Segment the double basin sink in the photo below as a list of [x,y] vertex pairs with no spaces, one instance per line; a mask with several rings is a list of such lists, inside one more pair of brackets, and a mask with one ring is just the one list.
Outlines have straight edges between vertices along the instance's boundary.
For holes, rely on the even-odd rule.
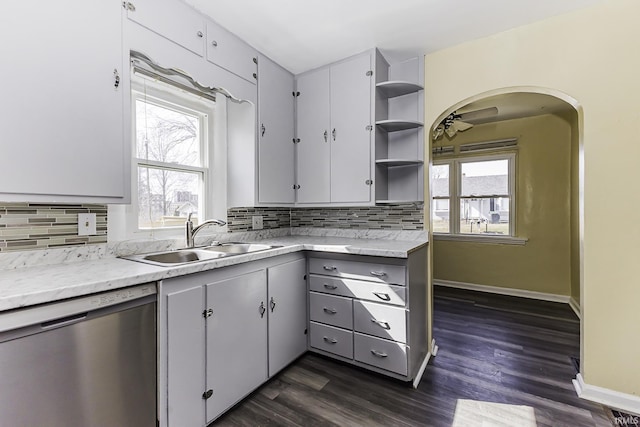
[[280,246],[252,243],[221,243],[203,247],[179,249],[153,253],[128,256],[121,258],[159,266],[175,266],[210,260],[226,257],[262,251],[275,248]]

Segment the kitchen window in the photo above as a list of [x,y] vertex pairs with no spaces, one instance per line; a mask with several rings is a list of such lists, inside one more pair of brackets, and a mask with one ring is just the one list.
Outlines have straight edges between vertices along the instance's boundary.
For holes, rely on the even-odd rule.
[[493,237],[509,237],[514,235],[515,177],[515,153],[488,156],[459,158],[447,160],[434,161],[432,169],[432,232],[442,234]]
[[132,121],[134,132],[134,181],[133,196],[139,230],[183,227],[187,216],[192,213],[194,220],[205,218],[208,202],[208,184],[210,173],[210,140],[214,102],[165,84],[141,79],[133,84],[132,97]]

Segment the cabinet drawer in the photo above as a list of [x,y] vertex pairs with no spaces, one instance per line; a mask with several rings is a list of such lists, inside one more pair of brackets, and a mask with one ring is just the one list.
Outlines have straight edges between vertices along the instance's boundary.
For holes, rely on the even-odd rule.
[[310,322],[310,346],[322,350],[351,359],[353,359],[353,334],[352,332],[330,326],[319,324],[314,322]]
[[352,329],[353,325],[353,320],[352,299],[348,298],[312,292],[310,292],[310,319],[314,321],[347,329]]
[[399,342],[406,343],[406,310],[403,308],[379,304],[360,301],[353,301],[354,325],[355,331]]
[[406,288],[402,286],[391,285],[380,283],[374,283],[350,279],[322,276],[311,274],[309,277],[309,284],[310,290],[318,292],[350,297],[401,306],[405,306],[406,298]]
[[405,274],[406,270],[404,266],[383,264],[350,261],[313,258],[309,258],[309,272],[311,273],[371,281],[381,283],[389,283],[403,285],[406,283]]
[[408,368],[407,355],[407,346],[403,344],[374,337],[363,335],[358,333],[354,333],[354,356],[355,360],[390,371],[403,375],[407,375]]

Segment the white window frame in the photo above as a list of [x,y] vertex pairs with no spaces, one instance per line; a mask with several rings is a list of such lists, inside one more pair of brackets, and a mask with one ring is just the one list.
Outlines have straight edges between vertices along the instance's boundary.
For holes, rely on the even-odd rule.
[[[517,175],[516,164],[516,153],[511,152],[477,156],[471,155],[445,159],[433,160],[433,166],[449,164],[449,233],[433,232],[434,240],[452,240],[495,243],[518,244],[523,245],[527,240],[526,238],[516,237],[516,201],[517,197],[516,190],[516,179]],[[462,199],[467,198],[461,196],[461,176],[462,164],[467,163],[490,161],[494,160],[508,160],[509,216],[509,235],[482,235],[460,233],[460,204]],[[445,199],[448,197],[437,197],[431,196],[431,203],[438,199]],[[494,195],[499,198],[506,195]]]
[[[201,192],[198,203],[198,220],[203,221],[213,213],[213,181],[215,172],[212,168],[214,164],[213,157],[214,109],[219,107],[209,100],[198,100],[196,95],[185,92],[168,84],[159,83],[146,78],[132,78],[131,88],[132,178],[132,193],[131,209],[126,218],[127,228],[135,234],[149,234],[153,236],[170,237],[181,235],[185,227],[181,226],[146,228],[140,228],[138,222],[139,205],[138,196],[138,178],[139,166],[201,174],[200,179]],[[136,100],[149,101],[162,107],[166,107],[192,115],[198,116],[201,123],[199,139],[201,166],[192,166],[162,162],[138,158],[137,153],[136,124]]]

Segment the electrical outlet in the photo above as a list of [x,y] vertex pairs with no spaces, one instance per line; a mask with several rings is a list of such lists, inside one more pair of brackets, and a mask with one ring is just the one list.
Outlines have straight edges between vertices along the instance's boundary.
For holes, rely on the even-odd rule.
[[96,213],[82,213],[78,215],[78,235],[81,236],[92,235],[96,235]]
[[260,230],[264,228],[263,225],[263,216],[259,215],[260,216],[252,216],[252,229],[255,230]]

